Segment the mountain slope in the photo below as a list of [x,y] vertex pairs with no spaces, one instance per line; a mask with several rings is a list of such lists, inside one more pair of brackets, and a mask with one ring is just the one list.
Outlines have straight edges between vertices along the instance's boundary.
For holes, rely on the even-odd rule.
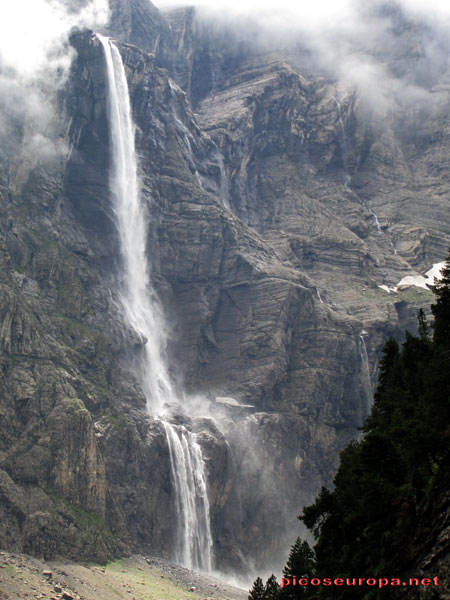
[[[355,435],[370,407],[376,358],[387,335],[414,327],[416,308],[430,304],[430,291],[416,287],[388,294],[379,285],[395,286],[405,275],[426,270],[441,260],[448,242],[448,180],[444,167],[448,113],[446,72],[426,84],[437,100],[430,111],[400,107],[387,119],[372,111],[356,88],[323,72],[300,47],[268,48],[199,17],[191,8],[163,15],[144,0],[112,1],[109,33],[118,40],[129,83],[143,196],[151,216],[147,241],[154,286],[162,301],[170,329],[171,372],[182,390],[208,398],[231,397],[255,409],[224,408],[218,423],[179,411],[179,420],[198,433],[208,470],[211,513],[217,566],[245,571],[247,558],[260,565],[282,561],[299,506],[311,502],[321,485],[332,480],[339,450]],[[168,450],[161,422],[150,417],[129,359],[141,351],[143,340],[123,325],[119,297],[120,257],[109,188],[110,153],[104,63],[101,46],[92,31],[82,30],[70,37],[76,54],[65,89],[58,96],[58,126],[53,140],[60,150],[52,159],[43,154],[25,162],[28,121],[19,116],[1,141],[0,182],[2,289],[0,336],[2,368],[0,474],[1,546],[50,557],[59,552],[71,557],[104,559],[134,546],[169,556],[173,545],[175,511]],[[406,25],[392,32],[392,42],[400,54],[395,66],[410,64],[410,49],[424,32]]]

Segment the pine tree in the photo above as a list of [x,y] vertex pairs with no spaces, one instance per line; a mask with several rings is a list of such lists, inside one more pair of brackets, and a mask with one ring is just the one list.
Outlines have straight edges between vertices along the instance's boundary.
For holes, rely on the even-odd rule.
[[265,598],[265,590],[263,582],[261,578],[257,577],[250,592],[248,596],[248,600],[264,600]]
[[279,600],[281,596],[281,588],[277,581],[277,579],[273,573],[270,578],[267,580],[264,591],[264,597],[263,595],[264,600]]
[[283,577],[291,579],[291,585],[282,588],[280,597],[283,599],[292,598],[305,597],[310,595],[310,589],[308,586],[302,587],[292,585],[293,577],[297,576],[297,581],[302,578],[306,578],[311,579],[315,573],[315,557],[314,552],[310,547],[307,541],[302,541],[299,536],[291,549],[286,565],[283,571]]
[[371,413],[364,424],[363,431],[367,432],[373,429],[379,428],[383,429],[390,424],[393,417],[393,408],[390,398],[393,389],[396,389],[400,398],[402,392],[402,370],[400,362],[400,353],[399,346],[395,339],[391,337],[386,342],[382,350],[383,355],[380,361],[379,383],[374,396],[374,403]]
[[430,307],[435,318],[434,327],[434,333],[433,340],[437,346],[444,346],[448,348],[450,345],[450,254],[441,271],[442,277],[440,281],[437,281],[433,287],[433,291],[436,297],[436,302]]
[[422,308],[420,308],[418,315],[418,330],[420,339],[424,341],[429,341],[429,327],[427,321],[426,316]]
[[284,577],[298,576],[299,577],[313,577],[315,566],[314,553],[305,539],[303,542],[299,536],[291,549],[286,565],[283,571]]
[[[316,540],[314,552],[298,538],[293,546],[283,573],[285,578],[297,576],[297,584],[280,588],[274,576],[267,581],[262,598],[266,600],[287,600],[293,598],[332,598],[336,600],[347,600],[349,593],[343,588],[328,590],[298,585],[298,578],[325,577],[354,577],[355,573],[369,573],[385,577],[407,571],[414,547],[410,544],[418,534],[423,517],[448,488],[446,484],[450,478],[450,255],[442,272],[443,278],[432,287],[437,300],[431,307],[435,319],[432,339],[423,310],[418,313],[418,338],[407,332],[401,349],[392,337],[386,342],[380,366],[379,383],[371,413],[363,427],[364,437],[350,443],[341,453],[340,466],[335,478],[333,491],[323,488],[313,505],[304,508],[300,518],[313,533]],[[368,598],[367,590],[352,589],[353,598]],[[370,598],[383,600],[386,592],[371,590]]]
[[[352,442],[341,454],[341,463],[335,479],[333,492],[323,489],[313,505],[304,508],[301,519],[315,534],[316,573],[320,576],[347,577],[356,572],[388,573],[405,569],[408,554],[404,552],[418,527],[420,516],[434,494],[438,493],[450,469],[450,256],[442,272],[443,278],[432,288],[437,300],[431,310],[435,318],[433,339],[429,334],[428,326],[423,310],[418,315],[418,338],[407,332],[401,351],[395,339],[386,341],[380,366],[379,382],[372,411],[362,428],[366,435],[357,442]],[[346,590],[336,590],[332,591],[334,600],[345,600]]]
[[[449,459],[450,455],[450,254],[442,270],[442,279],[433,286],[433,290],[436,300],[431,309],[435,319],[434,324],[433,344],[434,350],[433,357],[428,369],[425,383],[426,389],[422,402],[424,419],[424,425],[429,433],[429,445],[434,447],[434,451],[428,451],[432,471],[439,465]],[[439,440],[441,444],[436,444],[434,440]],[[442,427],[447,423],[447,428]]]

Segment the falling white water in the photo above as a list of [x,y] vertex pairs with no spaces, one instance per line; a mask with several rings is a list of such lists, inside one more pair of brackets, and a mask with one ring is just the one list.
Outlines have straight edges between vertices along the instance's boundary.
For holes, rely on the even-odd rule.
[[374,219],[379,234],[381,235],[382,233],[382,231],[380,223],[377,215],[374,211],[369,208],[369,212]]
[[342,117],[341,110],[341,106],[336,97],[334,100],[338,110],[338,121],[341,127],[340,133],[341,141],[341,146],[342,162],[344,170],[344,186],[348,188],[351,180],[351,177],[348,171],[348,165],[347,154],[348,156],[347,147],[347,142],[344,123]]
[[192,166],[194,170],[194,174],[199,185],[203,188],[203,186],[200,175],[195,165],[195,159],[190,139],[192,139],[192,135],[189,130],[180,119],[176,116],[176,112],[174,107],[174,120],[178,131],[182,134],[185,145],[188,152],[188,157]]
[[174,475],[174,483],[176,490],[177,513],[183,517],[177,520],[177,542],[175,550],[175,557],[176,561],[195,569],[211,571],[212,567],[212,544],[210,528],[210,518],[205,475],[201,450],[195,435],[187,430],[183,425],[176,428],[164,422],[169,446],[172,471]]
[[[195,176],[200,187],[204,188],[201,177],[195,165],[195,158],[191,143],[194,139],[191,132],[179,117],[176,107],[176,94],[179,89],[169,77],[169,85],[171,92],[172,101],[171,105],[171,109],[174,122],[177,129],[181,134],[188,153],[188,157]],[[219,192],[219,198],[224,208],[230,210],[228,181],[226,173],[222,154],[216,146],[215,156],[219,170],[220,175]],[[215,145],[211,139],[211,143]]]
[[223,157],[221,152],[217,149],[216,157],[220,172],[220,188],[219,190],[221,203],[225,208],[230,209],[229,196],[229,190],[228,181],[225,169]]
[[362,204],[373,218],[376,226],[377,230],[379,236],[384,236],[385,238],[388,242],[394,254],[395,255],[399,254],[398,253],[392,240],[388,235],[383,233],[381,225],[377,215],[365,202],[361,202]]
[[140,362],[137,366],[149,407],[153,413],[160,414],[163,410],[166,403],[173,399],[173,389],[167,369],[164,353],[167,341],[161,309],[149,285],[149,267],[146,255],[147,215],[142,204],[134,144],[135,130],[132,119],[127,82],[121,56],[115,45],[109,42],[108,38],[98,35],[104,49],[108,80],[108,101],[110,132],[112,151],[112,165],[110,179],[110,185],[123,265],[121,295],[121,301],[125,315],[125,320],[140,337],[143,345]]
[[173,119],[177,129],[183,137],[183,140],[188,153],[188,157],[195,176],[199,186],[203,188],[201,177],[195,165],[195,157],[192,148],[191,141],[193,138],[192,134],[179,117],[175,106],[177,87],[170,78],[168,80],[172,98],[171,106]]
[[[340,126],[341,132],[340,131],[341,142],[342,162],[344,170],[344,186],[348,188],[351,180],[351,177],[348,171],[348,157],[347,140],[344,123],[342,118],[341,109],[341,105],[335,97],[334,101],[338,110],[338,121]],[[360,200],[360,202],[373,218],[379,235],[383,235],[382,229],[377,214],[371,209],[368,206],[365,202]],[[397,253],[391,241],[390,242],[395,254]]]
[[177,400],[168,370],[165,352],[167,340],[163,313],[159,302],[150,285],[150,266],[147,261],[146,240],[148,220],[146,211],[142,202],[135,149],[135,130],[132,118],[127,81],[121,56],[116,46],[105,37],[98,35],[104,50],[107,71],[109,120],[112,151],[112,162],[110,185],[123,265],[123,280],[120,293],[126,323],[140,336],[143,346],[139,361],[135,366],[146,397],[149,412],[160,417],[165,429],[169,449],[176,504],[177,524],[176,558],[187,567],[210,571],[212,567],[212,542],[204,460],[195,434],[188,432],[183,426],[175,426],[162,418],[171,403]]
[[362,380],[366,403],[365,410],[366,413],[364,417],[368,415],[370,411],[373,401],[373,395],[369,364],[368,355],[364,337],[365,332],[361,332],[359,336],[359,349],[362,366]]

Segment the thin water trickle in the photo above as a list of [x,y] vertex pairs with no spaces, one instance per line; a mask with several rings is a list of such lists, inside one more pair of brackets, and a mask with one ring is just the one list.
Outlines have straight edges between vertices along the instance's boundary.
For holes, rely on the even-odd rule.
[[368,209],[371,215],[374,219],[378,232],[381,236],[382,232],[382,231],[380,223],[377,215],[373,210],[369,209]]
[[[347,140],[344,123],[342,118],[341,105],[337,98],[333,98],[338,110],[338,121],[340,126],[340,130],[342,161],[344,172],[344,187],[349,188],[351,177],[348,171],[348,155]],[[368,212],[373,219],[377,230],[378,235],[382,236],[383,234],[382,228],[377,214],[369,207],[365,201],[361,200],[358,195],[358,199],[360,203]],[[398,253],[389,237],[389,242],[395,254]]]
[[[200,187],[204,188],[201,177],[195,165],[195,158],[191,142],[194,140],[193,136],[191,132],[179,117],[175,104],[177,88],[169,78],[169,84],[171,91],[172,101],[172,105],[171,109],[175,125],[177,129],[181,134],[183,138],[184,144],[187,150],[190,163],[194,170],[194,174]],[[219,170],[220,177],[219,186],[219,198],[223,207],[230,210],[229,195],[229,188],[227,175],[225,169],[223,157],[219,149],[217,146],[214,154]]]
[[110,179],[110,185],[114,214],[119,237],[122,262],[122,283],[119,291],[125,322],[141,337],[142,351],[134,366],[145,394],[149,413],[159,418],[164,426],[170,457],[177,518],[176,559],[187,567],[208,571],[212,569],[212,542],[205,462],[196,436],[184,427],[174,425],[167,420],[168,405],[178,402],[169,372],[166,352],[167,336],[163,312],[159,301],[151,287],[150,270],[146,248],[148,216],[142,201],[135,146],[135,128],[132,118],[128,86],[121,56],[117,48],[107,37],[97,35],[104,50],[108,87],[108,112],[110,131],[112,161]]
[[359,336],[359,349],[361,361],[362,369],[362,379],[363,387],[365,398],[365,408],[364,406],[365,413],[364,418],[369,414],[373,401],[373,395],[368,356],[366,345],[363,332]]
[[340,142],[341,148],[342,164],[344,172],[344,186],[348,189],[351,179],[348,169],[348,158],[347,141],[344,123],[342,118],[341,109],[341,105],[337,99],[338,98],[334,98],[334,101],[338,110],[338,120],[340,127]]
[[196,167],[195,162],[195,158],[191,143],[191,140],[194,140],[192,134],[179,117],[176,108],[174,101],[176,98],[176,88],[169,77],[168,81],[171,92],[172,100],[171,106],[173,118],[177,129],[181,134],[183,138],[184,144],[188,153],[189,160],[194,172],[194,175],[200,187],[203,188],[203,184],[199,173]]
[[225,169],[224,162],[222,154],[218,148],[217,150],[216,157],[220,172],[220,186],[219,190],[221,203],[225,208],[230,209],[229,197],[230,195],[227,176]]

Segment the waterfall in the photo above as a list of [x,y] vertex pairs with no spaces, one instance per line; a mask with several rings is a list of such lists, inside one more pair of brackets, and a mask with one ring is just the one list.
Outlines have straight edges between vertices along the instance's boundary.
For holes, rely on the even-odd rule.
[[229,196],[230,196],[227,176],[226,173],[222,154],[218,148],[217,150],[216,157],[220,172],[220,184],[219,188],[220,198],[222,205],[230,211]]
[[172,399],[174,394],[164,355],[164,351],[167,341],[161,308],[149,284],[149,266],[146,254],[146,243],[148,219],[141,198],[134,139],[136,131],[132,120],[127,81],[120,54],[115,45],[102,36],[97,36],[103,45],[107,69],[109,122],[112,151],[112,164],[110,178],[110,188],[115,219],[119,236],[122,262],[122,283],[120,291],[120,297],[126,323],[139,335],[143,343],[143,349],[139,362],[136,366],[151,412],[158,414],[164,409],[164,405]]
[[[169,77],[168,81],[171,92],[171,110],[175,127],[181,135],[188,155],[189,163],[200,187],[205,190],[201,177],[195,164],[195,157],[191,142],[194,142],[193,135],[180,118],[176,108],[177,94],[177,87]],[[218,187],[219,198],[223,207],[230,210],[228,181],[226,173],[222,154],[216,145],[211,139],[211,143],[215,146],[214,156],[218,165],[220,179]]]
[[170,377],[165,350],[167,343],[167,337],[163,312],[159,301],[150,284],[150,266],[147,259],[146,247],[148,216],[142,201],[135,148],[135,130],[132,117],[127,81],[121,56],[117,48],[108,38],[97,35],[104,50],[108,89],[108,113],[112,154],[110,185],[114,216],[119,236],[122,265],[122,283],[119,291],[125,321],[140,337],[143,347],[138,360],[134,366],[146,398],[149,413],[158,415],[164,426],[170,457],[177,521],[176,558],[187,567],[210,571],[212,566],[212,542],[205,465],[196,435],[187,431],[184,427],[171,424],[163,416],[169,404],[176,401],[176,394]]
[[366,406],[365,407],[366,415],[365,413],[364,418],[370,413],[371,408],[373,401],[372,383],[371,382],[369,363],[367,350],[364,338],[364,332],[363,330],[359,336],[359,351],[361,360],[362,368],[362,380]]
[[199,186],[203,188],[203,186],[200,175],[195,165],[195,159],[190,140],[192,137],[192,135],[188,129],[184,124],[178,117],[174,108],[174,121],[176,125],[177,130],[182,134],[184,143],[188,153],[188,157],[190,161],[190,164],[194,170],[194,174],[199,185]]
[[177,513],[179,517],[177,523],[177,542],[175,552],[176,561],[191,568],[212,571],[212,544],[211,540],[209,507],[203,461],[200,447],[196,439],[196,435],[188,431],[182,426],[178,427],[178,432],[174,427],[164,422],[169,446],[171,464],[176,492]]
[[377,215],[372,209],[368,208],[369,212],[374,219],[379,234],[381,235],[382,233],[381,226]]
[[203,188],[202,180],[195,164],[195,157],[192,149],[191,140],[193,137],[191,133],[179,117],[175,106],[176,94],[176,88],[169,77],[168,79],[172,100],[172,114],[175,125],[179,133],[181,133],[188,155],[190,165],[193,170],[196,179],[200,187]]
[[[348,188],[351,180],[348,170],[348,155],[347,140],[344,123],[342,118],[341,105],[337,98],[333,98],[338,110],[338,122],[340,126],[340,130],[342,161],[344,172],[344,186]],[[358,199],[360,203],[368,212],[373,219],[378,233],[378,235],[384,235],[377,214],[369,207],[365,201],[361,200],[358,195]],[[397,251],[389,238],[389,242],[395,254],[397,254]]]
[[351,177],[348,171],[348,161],[347,140],[346,136],[344,123],[342,117],[341,110],[341,106],[336,97],[334,100],[338,110],[338,121],[340,125],[341,149],[343,169],[344,169],[344,186],[348,187],[351,180]]

